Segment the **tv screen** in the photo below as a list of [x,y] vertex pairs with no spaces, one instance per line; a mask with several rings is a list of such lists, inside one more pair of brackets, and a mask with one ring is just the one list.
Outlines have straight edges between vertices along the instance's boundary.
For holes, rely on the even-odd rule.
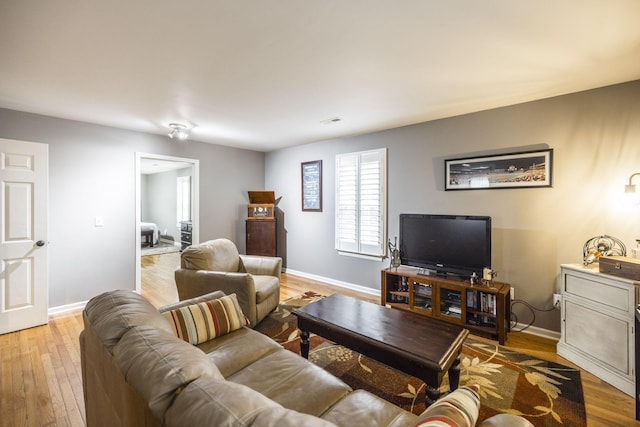
[[463,276],[469,276],[474,272],[481,278],[485,267],[491,268],[491,218],[487,216],[472,216],[425,214],[400,214],[400,255],[402,264],[435,271],[439,275],[453,274]]

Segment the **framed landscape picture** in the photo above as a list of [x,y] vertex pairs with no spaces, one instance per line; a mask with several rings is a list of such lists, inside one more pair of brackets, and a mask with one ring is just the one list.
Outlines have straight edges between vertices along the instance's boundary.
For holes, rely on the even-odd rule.
[[553,148],[544,150],[532,151],[509,154],[445,160],[445,190],[501,189],[510,188],[552,187],[552,172]]
[[302,211],[309,211],[322,212],[322,163],[321,159],[316,161],[313,161],[301,163],[302,195]]

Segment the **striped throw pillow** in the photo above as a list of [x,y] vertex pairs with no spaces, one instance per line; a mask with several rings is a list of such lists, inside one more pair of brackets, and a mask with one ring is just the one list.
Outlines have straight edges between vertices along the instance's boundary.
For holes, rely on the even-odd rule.
[[421,414],[418,421],[413,427],[474,427],[478,418],[480,406],[480,399],[478,394],[479,385],[475,385],[462,386],[434,403]]
[[232,294],[227,296],[174,309],[162,313],[173,327],[176,336],[194,345],[202,343],[249,325],[249,321],[240,308],[236,294]]

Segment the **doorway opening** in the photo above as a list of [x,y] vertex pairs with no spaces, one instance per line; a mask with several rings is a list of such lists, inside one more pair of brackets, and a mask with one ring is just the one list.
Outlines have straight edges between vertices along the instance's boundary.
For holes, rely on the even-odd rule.
[[181,229],[181,224],[190,220],[190,237],[189,245],[199,243],[199,161],[195,159],[182,158],[162,155],[142,153],[136,153],[136,228],[135,232],[136,256],[136,292],[141,292],[141,266],[142,246],[175,245],[179,249],[184,247]]

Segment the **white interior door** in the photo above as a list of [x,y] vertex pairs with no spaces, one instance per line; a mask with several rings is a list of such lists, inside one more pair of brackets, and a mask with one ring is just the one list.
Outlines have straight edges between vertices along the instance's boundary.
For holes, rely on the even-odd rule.
[[48,208],[48,145],[44,144],[4,139],[0,139],[0,220],[0,334],[6,333],[48,323],[48,261],[47,230]]

